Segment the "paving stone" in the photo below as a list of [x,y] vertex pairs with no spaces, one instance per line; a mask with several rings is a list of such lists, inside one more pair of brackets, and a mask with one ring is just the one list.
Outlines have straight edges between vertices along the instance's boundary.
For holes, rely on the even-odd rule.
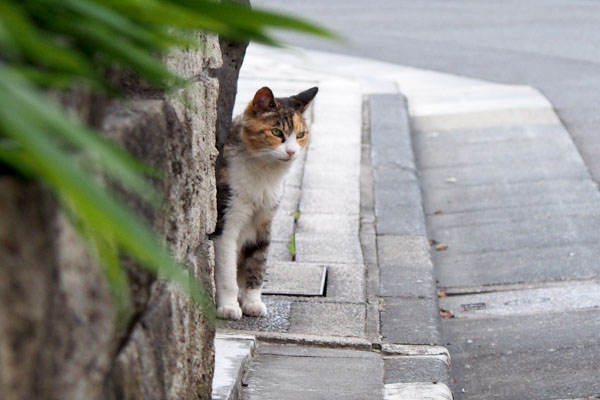
[[429,240],[423,236],[407,236],[383,235],[377,237],[377,249],[378,261],[380,266],[405,266],[403,265],[432,267],[430,256],[430,247]]
[[336,303],[298,302],[294,302],[292,305],[290,326],[288,332],[328,336],[342,336],[363,337],[365,334],[365,327],[366,313],[364,304]]
[[580,160],[572,161],[562,161],[558,159],[547,161],[541,161],[533,159],[525,162],[517,161],[510,163],[461,166],[457,167],[444,167],[429,169],[424,169],[421,173],[423,190],[434,190],[438,188],[445,188],[450,185],[458,187],[495,184],[504,184],[557,179],[574,180],[589,179],[589,173]]
[[379,292],[381,296],[405,297],[420,298],[435,298],[436,294],[436,283],[434,277],[434,272],[431,265],[423,265],[419,266],[409,265],[384,265],[380,267],[379,277],[380,287]]
[[311,165],[317,165],[324,164],[346,166],[353,166],[360,165],[361,156],[360,147],[355,144],[343,143],[334,143],[326,145],[321,144],[313,146],[312,141],[309,145],[306,162]]
[[387,166],[374,166],[373,172],[375,185],[380,185],[383,190],[389,185],[389,188],[401,190],[411,183],[417,183],[418,181],[415,169],[408,169],[395,166]]
[[345,235],[358,235],[359,227],[359,219],[358,215],[326,214],[316,214],[301,214],[296,227],[296,232],[301,233],[311,233],[315,234],[326,233],[333,233]]
[[400,95],[391,95],[371,95],[370,100],[371,144],[372,148],[373,162],[375,167],[390,165],[402,166],[414,170],[414,160],[411,142],[409,125],[405,99]]
[[300,154],[301,159],[294,161],[288,172],[284,178],[284,186],[299,187],[302,185],[303,174],[305,163],[304,158],[308,155],[304,154]]
[[[317,119],[314,122],[311,127],[311,145],[317,147],[335,145],[341,141],[347,144],[358,145],[360,148],[362,128],[360,121],[348,121],[340,118],[337,120],[331,120],[324,121]],[[332,109],[332,113],[338,113],[341,108],[341,106]]]
[[265,317],[252,317],[244,315],[241,319],[236,321],[222,320],[217,320],[217,327],[224,328],[242,330],[281,332],[287,332],[290,325],[290,315],[291,301],[286,299],[275,298],[268,296],[263,296],[263,301],[267,307],[268,315]]
[[304,170],[303,188],[343,188],[354,186],[358,181],[360,173],[360,164],[353,166],[331,165],[319,165],[307,164]]
[[271,240],[278,241],[289,241],[291,237],[294,232],[295,222],[293,217],[288,210],[284,210],[284,208],[279,208],[276,213],[272,221],[271,226]]
[[357,181],[353,186],[342,188],[324,188],[314,189],[308,188],[302,190],[300,205],[300,209],[302,213],[321,213],[351,215],[358,215],[360,208],[360,193]]
[[292,257],[290,252],[287,247],[289,241],[283,241],[273,240],[270,242],[269,249],[267,259],[267,263],[272,263],[282,261],[291,261]]
[[426,235],[426,231],[423,212],[420,188],[416,183],[407,182],[402,188],[376,184],[375,189],[375,209],[377,220],[377,233],[388,235]]
[[327,282],[326,295],[325,299],[328,301],[335,301],[353,303],[366,303],[366,269],[364,265],[360,264],[349,265],[339,264],[327,264]]
[[408,344],[425,344],[436,345],[440,344],[441,338],[440,316],[436,301],[429,299],[414,299],[390,297],[384,297],[383,309],[380,314],[382,339],[385,343]]
[[567,245],[581,243],[597,243],[600,239],[600,232],[598,228],[600,221],[600,216],[588,216],[584,217],[558,217],[546,220],[529,220],[489,224],[484,225],[446,228],[437,228],[431,232],[431,237],[438,242],[448,244],[448,249],[442,252],[437,252],[437,258],[442,258],[446,256],[464,253],[477,253],[528,248],[536,248]]
[[244,381],[244,399],[255,400],[304,400],[308,398],[319,399],[343,400],[352,399],[376,399],[381,398],[383,371],[383,361],[376,353],[337,349],[333,350],[295,346],[285,346],[293,349],[294,353],[287,351],[282,354],[268,354],[279,352],[273,350],[272,344],[266,351],[262,344],[259,348],[259,354],[252,363]]
[[326,270],[324,266],[313,264],[305,264],[293,262],[281,263],[269,264],[266,269],[263,287],[263,294],[284,295],[311,296],[323,296],[325,291],[325,284]]
[[281,196],[278,208],[278,212],[286,213],[287,211],[288,214],[297,211],[299,205],[301,193],[301,189],[296,187],[290,186],[283,186],[282,196]]
[[[597,203],[591,202],[583,203],[558,204],[542,206],[529,206],[467,212],[447,214],[443,213],[430,215],[426,218],[431,231],[446,228],[464,226],[473,226],[505,222],[516,222],[526,220],[549,220],[562,217],[592,217],[600,215],[600,208]],[[581,201],[587,201],[585,198]]]
[[556,281],[568,279],[586,279],[600,276],[600,249],[596,241],[592,243],[575,243],[570,245],[535,248],[521,248],[515,250],[465,254],[452,256],[442,255],[436,258],[436,270],[440,285],[447,288],[458,287],[467,287],[500,284]]
[[450,384],[450,367],[443,357],[429,356],[400,356],[396,357],[384,357],[384,383],[432,382],[439,383]]
[[343,235],[331,233],[327,234],[310,233],[310,234],[297,232],[295,236],[296,254],[296,261],[301,262],[334,263],[359,264],[363,264],[362,250],[358,236],[352,235]]
[[555,180],[549,181],[545,181],[504,184],[485,185],[470,187],[458,187],[450,185],[445,189],[438,188],[434,193],[426,193],[424,205],[426,213],[431,214],[438,210],[448,213],[526,206],[539,206],[574,203],[586,199],[595,201],[600,197],[594,183],[590,180]]

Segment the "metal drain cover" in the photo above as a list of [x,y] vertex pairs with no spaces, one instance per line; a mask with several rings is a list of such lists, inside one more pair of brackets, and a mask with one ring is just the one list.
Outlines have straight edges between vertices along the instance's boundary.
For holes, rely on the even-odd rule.
[[292,262],[287,263],[279,263],[267,266],[263,287],[262,294],[297,296],[324,296],[327,269],[323,265]]

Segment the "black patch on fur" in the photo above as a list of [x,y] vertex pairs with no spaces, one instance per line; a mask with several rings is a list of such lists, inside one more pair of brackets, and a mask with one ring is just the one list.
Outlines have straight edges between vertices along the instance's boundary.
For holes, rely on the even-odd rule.
[[225,223],[225,214],[229,206],[229,203],[232,196],[232,192],[230,186],[227,184],[223,184],[221,185],[217,185],[217,221],[215,230],[210,236],[211,239],[217,237],[221,235],[223,231]]
[[244,259],[245,259],[249,258],[253,256],[255,252],[259,251],[264,250],[269,247],[269,241],[265,240],[260,240],[255,243],[248,242],[243,245],[242,247],[241,254]]

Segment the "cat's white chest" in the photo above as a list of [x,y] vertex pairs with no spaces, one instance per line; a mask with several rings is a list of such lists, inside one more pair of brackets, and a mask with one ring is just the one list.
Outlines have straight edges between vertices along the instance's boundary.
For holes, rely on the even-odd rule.
[[256,210],[265,209],[271,209],[276,207],[279,201],[281,194],[281,184],[287,168],[285,169],[279,168],[275,169],[259,169],[249,168],[243,165],[237,165],[233,168],[232,179],[236,181],[232,185],[236,190],[240,200],[248,206]]

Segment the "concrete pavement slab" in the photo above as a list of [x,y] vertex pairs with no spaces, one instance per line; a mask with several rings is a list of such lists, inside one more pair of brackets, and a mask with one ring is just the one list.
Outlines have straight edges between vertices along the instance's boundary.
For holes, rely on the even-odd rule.
[[[419,156],[422,161],[420,168],[425,169],[429,168],[487,164],[508,164],[519,161],[523,162],[528,161],[532,163],[543,161],[570,162],[577,161],[583,166],[582,159],[568,134],[565,133],[554,138],[522,138],[515,140],[493,141],[464,144],[451,143],[451,147],[439,139],[422,148]],[[480,132],[485,138],[492,130]],[[446,132],[443,136],[453,136],[453,132]]]
[[250,400],[254,399],[267,400],[293,399],[303,400],[308,398],[342,400],[378,399],[382,397],[383,361],[377,354],[368,352],[311,348],[302,346],[286,346],[292,350],[282,351],[273,350],[275,345],[260,345],[257,356],[251,365],[245,380],[244,398]]
[[437,285],[434,276],[433,266],[397,265],[380,266],[380,275],[379,279],[380,285],[380,295],[385,296],[415,298],[435,298]]
[[[598,346],[586,348],[570,348],[544,352],[538,351],[525,354],[518,353],[471,357],[453,356],[452,376],[457,380],[452,386],[455,400],[493,398],[533,400],[562,398],[567,399],[597,397],[600,392],[600,382],[597,378],[597,372],[600,367],[597,356]],[[464,369],[457,366],[463,365]]]
[[591,243],[574,243],[570,245],[535,248],[522,248],[513,250],[466,254],[453,256],[448,254],[436,258],[435,263],[440,287],[451,288],[479,287],[487,285],[521,283],[557,281],[571,279],[587,279],[600,276],[600,250],[596,242]]
[[270,242],[267,259],[267,262],[292,261],[292,257],[290,252],[287,246],[289,244],[289,240],[276,240],[275,238]]
[[550,220],[555,218],[568,217],[575,218],[594,217],[600,215],[600,209],[597,203],[583,199],[583,203],[558,204],[541,206],[530,206],[466,212],[447,214],[441,213],[427,216],[427,222],[434,232],[439,229],[466,226],[473,226],[500,223],[515,222],[527,220]]
[[492,146],[506,142],[513,142],[528,141],[537,139],[544,140],[561,140],[568,139],[568,133],[564,127],[559,124],[543,125],[519,125],[489,129],[482,128],[478,128],[455,130],[447,132],[439,131],[434,131],[420,132],[413,135],[420,163],[432,162],[421,156],[428,154],[427,152],[430,147],[442,149],[454,148],[459,146],[482,145]]
[[384,297],[381,314],[381,330],[382,340],[386,343],[409,344],[429,344],[434,345],[441,344],[440,323],[439,309],[436,302],[431,299],[410,299],[391,297]]
[[533,159],[525,161],[515,161],[499,164],[490,164],[446,167],[424,169],[420,174],[422,186],[426,191],[441,188],[446,188],[450,185],[458,187],[476,186],[494,184],[505,184],[559,179],[564,180],[578,180],[589,179],[589,173],[585,167],[579,160],[569,161],[562,160],[557,156],[555,160],[543,161]]
[[545,181],[484,185],[469,187],[457,187],[449,183],[447,188],[439,188],[433,193],[426,194],[424,205],[427,214],[431,214],[438,210],[448,213],[526,206],[541,206],[557,204],[565,204],[578,202],[582,199],[597,199],[599,195],[594,183],[589,180],[543,180]]
[[398,356],[394,357],[384,357],[384,384],[395,383],[400,383],[423,382],[450,384],[450,367],[445,358],[436,356]]
[[407,265],[432,267],[430,256],[430,245],[428,239],[423,236],[399,235],[380,235],[377,239],[377,253],[380,266],[398,266]]
[[354,264],[363,264],[362,251],[358,237],[351,235],[343,235],[332,233],[315,234],[313,233],[299,233],[295,234],[296,257],[296,261],[301,262],[333,263]]
[[537,351],[544,353],[552,353],[559,349],[579,348],[583,349],[598,346],[598,333],[600,329],[600,310],[595,309],[555,312],[546,312],[539,314],[523,315],[473,319],[459,317],[451,319],[443,319],[442,328],[454,361],[454,357],[460,357],[465,359],[476,354],[480,356],[487,356],[505,354],[525,354]]
[[355,264],[351,265],[341,264],[327,264],[327,278],[326,295],[325,299],[329,301],[353,303],[366,303],[366,267],[362,264]]
[[292,304],[291,317],[289,329],[289,333],[300,333],[325,336],[342,336],[363,337],[365,333],[366,310],[364,304],[340,303],[295,302]]
[[263,288],[263,294],[280,295],[313,296],[324,296],[325,292],[326,272],[326,267],[314,264],[305,264],[293,262],[283,263],[268,263],[265,274]]
[[446,256],[470,253],[479,253],[518,249],[539,248],[584,243],[598,243],[600,239],[600,232],[597,228],[600,223],[600,216],[586,216],[584,217],[557,217],[546,220],[529,220],[495,223],[491,224],[432,229],[431,236],[436,242],[447,244],[449,248],[442,252],[436,252],[436,259],[440,259]]
[[332,233],[346,235],[358,235],[359,221],[359,215],[323,214],[312,213],[310,214],[301,214],[297,222],[296,232],[301,233],[313,234],[324,233]]
[[302,190],[299,210],[303,213],[310,213],[321,214],[326,213],[331,214],[354,215],[358,215],[360,202],[360,193],[357,181],[353,186],[342,188],[332,188],[306,189]]

